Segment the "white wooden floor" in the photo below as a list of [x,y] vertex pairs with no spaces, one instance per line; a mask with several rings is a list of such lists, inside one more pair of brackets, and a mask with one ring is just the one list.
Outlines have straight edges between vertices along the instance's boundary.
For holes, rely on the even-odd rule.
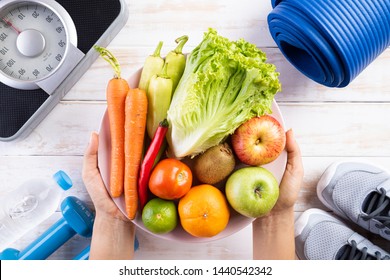
[[[130,14],[127,24],[110,45],[110,49],[115,53],[122,65],[124,77],[129,76],[138,69],[160,40],[164,40],[163,55],[175,47],[174,39],[187,33],[190,39],[183,51],[190,52],[200,41],[208,27],[213,27],[222,35],[231,39],[243,38],[255,44],[267,53],[269,62],[276,63],[283,89],[276,97],[288,128],[293,128],[302,151],[305,171],[304,183],[295,209],[297,216],[306,209],[313,207],[325,209],[316,197],[315,186],[322,173],[329,164],[339,159],[358,160],[364,159],[390,168],[390,123],[388,117],[390,110],[390,48],[386,51],[358,76],[348,87],[341,89],[326,88],[309,80],[289,64],[276,47],[269,34],[266,18],[271,9],[270,0],[213,0],[147,0],[143,1],[127,0]],[[105,96],[106,84],[113,74],[105,61],[99,58],[74,87],[39,126],[27,138],[11,143],[0,143],[0,196],[29,178],[49,175],[60,169],[67,171],[74,181],[74,186],[67,195],[74,195],[84,200],[92,207],[81,178],[82,157],[91,132],[97,130],[106,107]],[[251,226],[232,236],[215,242],[200,244],[186,244],[163,241],[137,230],[140,246],[134,257],[138,259],[252,259]],[[89,239],[76,236],[54,254],[50,259],[71,259],[89,244]],[[13,245],[21,250],[60,217],[58,212]],[[378,244],[390,252],[390,243],[377,239]]]

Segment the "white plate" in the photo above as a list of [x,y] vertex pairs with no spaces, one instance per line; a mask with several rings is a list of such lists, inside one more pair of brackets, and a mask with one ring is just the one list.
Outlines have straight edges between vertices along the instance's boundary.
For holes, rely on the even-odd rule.
[[[231,216],[227,227],[219,234],[210,238],[202,238],[194,237],[183,230],[180,224],[172,232],[165,234],[154,234],[144,227],[141,217],[141,213],[138,211],[136,216],[133,221],[136,226],[160,238],[185,242],[205,242],[217,240],[231,235],[248,226],[253,220],[252,218],[248,218],[241,215],[231,209]],[[111,147],[110,130],[107,112],[107,110],[102,119],[99,136],[98,164],[101,174],[101,175],[107,189],[109,189],[110,159]],[[287,154],[284,150],[281,155],[274,161],[269,164],[262,166],[264,167],[273,173],[277,180],[280,182],[286,166],[287,158]],[[272,116],[276,118],[284,128],[284,121],[278,106],[274,99],[272,106]],[[138,87],[139,80],[142,69],[140,69],[129,78],[129,86],[134,88]],[[126,215],[124,197],[112,198],[120,210]]]

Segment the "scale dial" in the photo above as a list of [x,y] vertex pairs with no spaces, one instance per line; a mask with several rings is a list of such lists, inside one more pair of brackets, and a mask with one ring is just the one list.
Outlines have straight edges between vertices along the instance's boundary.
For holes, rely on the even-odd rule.
[[35,89],[40,87],[39,82],[49,77],[59,69],[67,57],[69,50],[69,46],[77,46],[77,35],[75,27],[72,20],[66,11],[61,5],[54,1],[47,0],[35,1],[17,1],[0,1],[4,3],[0,10],[0,80],[9,86],[21,89]]

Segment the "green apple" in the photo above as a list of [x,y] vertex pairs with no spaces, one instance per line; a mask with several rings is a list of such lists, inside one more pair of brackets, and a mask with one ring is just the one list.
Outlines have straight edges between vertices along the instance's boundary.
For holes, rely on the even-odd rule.
[[270,212],[276,203],[279,196],[279,186],[278,182],[272,173],[263,167],[244,167],[239,169],[229,176],[225,187],[225,191],[227,199],[232,208],[239,213],[247,217],[256,218],[263,216]]

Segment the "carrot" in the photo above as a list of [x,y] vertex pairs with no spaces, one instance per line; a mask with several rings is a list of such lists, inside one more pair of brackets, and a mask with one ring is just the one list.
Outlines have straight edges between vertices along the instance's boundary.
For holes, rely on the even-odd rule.
[[94,46],[95,50],[99,52],[103,59],[105,59],[113,68],[115,72],[114,78],[111,79],[108,83],[106,91],[107,107],[107,111],[109,120],[111,141],[110,183],[109,188],[112,197],[118,197],[123,194],[124,186],[123,180],[125,171],[124,166],[125,162],[124,153],[124,140],[125,133],[124,129],[125,121],[125,102],[127,94],[129,90],[129,86],[126,80],[121,78],[121,71],[120,66],[117,60],[111,52],[104,48],[99,46]]
[[125,112],[125,169],[124,188],[126,212],[129,219],[134,219],[138,206],[138,180],[143,150],[146,125],[146,120],[148,104],[146,92],[141,89],[137,88],[135,89],[130,89],[126,97]]

